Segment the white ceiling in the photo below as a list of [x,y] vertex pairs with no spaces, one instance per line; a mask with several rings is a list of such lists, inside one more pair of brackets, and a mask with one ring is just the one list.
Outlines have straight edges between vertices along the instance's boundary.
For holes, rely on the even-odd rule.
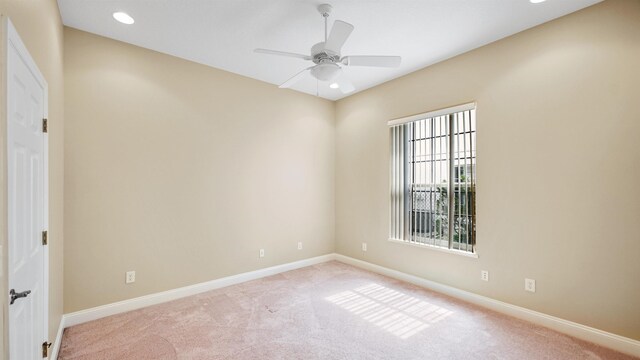
[[[324,27],[322,18],[316,8],[323,0],[58,0],[64,24],[79,29],[278,85],[312,63],[304,60],[254,53],[253,48],[264,48],[308,54],[312,45],[323,40]],[[333,12],[330,20],[340,19],[354,25],[355,29],[341,51],[343,55],[402,55],[402,66],[392,69],[361,67],[350,67],[345,70],[358,92],[526,29],[597,3],[602,0],[551,0],[535,5],[526,0],[332,0]],[[346,95],[322,82],[318,86],[319,96],[333,100],[340,99]],[[316,95],[316,80],[309,77],[294,85],[293,89]],[[111,17],[114,11],[125,11],[135,19],[135,25],[125,25],[117,22]]]

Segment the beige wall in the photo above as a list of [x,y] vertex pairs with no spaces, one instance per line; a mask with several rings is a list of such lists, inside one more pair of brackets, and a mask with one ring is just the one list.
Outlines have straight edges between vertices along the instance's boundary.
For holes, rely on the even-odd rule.
[[[63,141],[64,127],[63,104],[63,28],[56,0],[0,0],[0,13],[9,17],[46,80],[48,84],[49,126],[49,229],[50,238],[49,253],[50,268],[49,341],[55,340],[63,309],[63,159]],[[2,220],[0,228],[6,229],[6,164],[4,160],[6,145],[3,126],[3,134],[0,138],[0,160],[0,185],[3,190],[0,197]],[[7,309],[6,296],[0,296],[3,307],[2,317],[5,319]],[[1,246],[6,249],[6,234],[4,230],[0,234]],[[2,277],[1,293],[6,295],[6,277]],[[2,274],[6,274],[6,250],[4,252],[2,261],[3,265]],[[0,356],[7,355],[7,346],[0,351]],[[7,322],[3,320],[2,332],[6,331]]]
[[[636,0],[610,0],[363,92],[337,102],[336,232],[337,252],[527,308],[640,340],[640,186],[640,146],[640,2]],[[387,120],[471,101],[477,101],[478,136],[477,211],[478,260],[388,242],[388,135]],[[525,276],[537,280],[536,294],[523,291]],[[490,283],[480,281],[480,270],[490,270]],[[368,242],[368,252],[362,253],[360,243]]]
[[[65,313],[270,266],[334,252],[334,238],[334,106],[332,102],[292,91],[283,91],[272,85],[73,29],[65,28],[66,153],[65,174],[65,220],[67,245],[65,249]],[[125,273],[135,269],[137,278],[135,284],[125,285]],[[259,248],[266,248],[266,257],[258,259]],[[303,241],[303,250],[297,250],[297,241]]]

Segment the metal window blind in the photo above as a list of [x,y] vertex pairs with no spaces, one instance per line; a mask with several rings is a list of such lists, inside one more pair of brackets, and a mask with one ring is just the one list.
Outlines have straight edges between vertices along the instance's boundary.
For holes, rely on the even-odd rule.
[[475,206],[476,179],[476,127],[475,104],[467,104],[451,108],[433,112],[390,121],[390,149],[391,153],[390,170],[390,238],[417,244],[428,245],[474,253],[476,217]]

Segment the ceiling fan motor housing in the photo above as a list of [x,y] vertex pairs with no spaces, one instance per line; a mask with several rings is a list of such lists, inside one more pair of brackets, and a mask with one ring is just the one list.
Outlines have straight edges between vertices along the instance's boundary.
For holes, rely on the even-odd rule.
[[329,50],[325,49],[325,43],[321,42],[314,45],[311,50],[312,61],[317,64],[330,62],[331,63],[335,63],[340,61],[340,54],[334,52]]

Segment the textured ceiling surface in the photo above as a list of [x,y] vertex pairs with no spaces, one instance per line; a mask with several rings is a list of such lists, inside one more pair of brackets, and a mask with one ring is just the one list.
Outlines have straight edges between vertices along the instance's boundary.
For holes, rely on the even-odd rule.
[[[284,82],[297,72],[314,64],[305,60],[253,53],[254,47],[308,54],[312,45],[324,39],[324,21],[317,9],[319,1],[295,0],[58,0],[64,24],[68,26],[221,69],[277,85]],[[353,24],[355,29],[342,49],[342,55],[402,55],[402,65],[397,68],[349,67],[344,70],[355,86],[357,92],[379,84],[599,2],[601,0],[550,0],[536,5],[524,0],[337,0],[330,3],[334,8],[328,24],[337,19]],[[339,90],[329,88],[327,84],[308,77],[293,85],[292,89],[334,100],[347,96]],[[116,22],[111,15],[117,11],[123,11],[135,18],[135,25],[126,25]]]

